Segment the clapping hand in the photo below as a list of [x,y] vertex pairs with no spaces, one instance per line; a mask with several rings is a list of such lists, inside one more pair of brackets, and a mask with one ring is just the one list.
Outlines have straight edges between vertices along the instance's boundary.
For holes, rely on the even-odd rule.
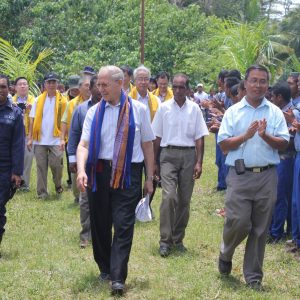
[[295,118],[293,111],[291,109],[286,112],[283,112],[285,118],[287,123],[292,124],[294,122]]
[[259,122],[257,132],[258,130],[258,134],[260,137],[264,137],[265,136],[266,126],[267,128],[267,123],[266,119],[262,119],[264,120],[257,121]]
[[246,132],[244,136],[244,139],[247,140],[253,137],[257,131],[259,127],[259,121],[255,121],[251,123]]

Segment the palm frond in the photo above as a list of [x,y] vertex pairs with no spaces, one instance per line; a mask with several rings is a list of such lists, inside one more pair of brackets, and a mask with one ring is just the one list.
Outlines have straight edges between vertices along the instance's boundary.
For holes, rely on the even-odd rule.
[[30,90],[32,94],[37,95],[39,92],[38,86],[35,84],[39,74],[38,67],[46,61],[54,52],[50,49],[43,49],[39,54],[37,58],[33,62],[32,59],[31,54],[33,47],[33,41],[27,41],[20,50],[16,49],[12,44],[0,37],[0,72],[8,76],[13,79],[22,76],[26,77],[30,85]]

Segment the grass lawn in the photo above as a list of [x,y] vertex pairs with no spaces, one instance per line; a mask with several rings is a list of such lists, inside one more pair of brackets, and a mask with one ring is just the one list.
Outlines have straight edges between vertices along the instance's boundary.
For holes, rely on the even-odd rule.
[[[300,264],[291,255],[286,253],[283,244],[272,246],[267,245],[264,268],[264,291],[260,292],[252,291],[245,287],[242,271],[244,244],[237,248],[234,258],[232,276],[223,279],[217,272],[217,261],[222,231],[223,219],[215,216],[215,210],[223,205],[224,193],[215,191],[217,170],[214,164],[214,135],[206,139],[206,150],[202,177],[195,185],[191,206],[190,220],[186,233],[185,244],[188,249],[186,254],[175,253],[167,258],[161,258],[158,253],[159,229],[159,209],[161,190],[156,193],[153,205],[156,218],[152,223],[136,224],[134,240],[130,260],[125,299],[300,299]],[[91,246],[84,250],[79,248],[79,235],[80,227],[78,206],[74,204],[71,191],[65,191],[61,199],[37,200],[34,190],[36,174],[33,167],[32,193],[17,193],[7,206],[7,217],[6,234],[1,245],[0,274],[0,299],[110,299],[110,289],[108,285],[99,283],[97,279],[99,272],[93,258]],[[54,188],[51,181],[50,188],[54,196]]]

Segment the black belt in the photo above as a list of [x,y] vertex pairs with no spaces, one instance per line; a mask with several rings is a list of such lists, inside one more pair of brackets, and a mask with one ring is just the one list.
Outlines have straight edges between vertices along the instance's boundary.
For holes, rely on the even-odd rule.
[[245,170],[255,173],[260,173],[266,170],[270,169],[274,167],[274,165],[267,165],[269,166],[259,167],[245,168]]
[[164,148],[171,149],[183,150],[190,149],[195,149],[195,146],[177,146],[169,145]]
[[101,159],[97,160],[101,162],[105,165],[109,165],[111,168],[112,164],[112,160],[108,160]]

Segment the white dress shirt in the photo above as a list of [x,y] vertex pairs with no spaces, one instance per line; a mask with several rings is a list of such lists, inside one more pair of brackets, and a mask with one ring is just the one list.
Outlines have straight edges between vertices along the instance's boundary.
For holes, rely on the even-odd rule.
[[[147,111],[147,115],[150,122],[151,124],[151,114],[149,104],[149,96],[148,91],[145,97],[142,97],[137,91],[137,99],[134,99],[142,103],[146,106]],[[158,107],[161,103],[161,101],[157,96],[153,95],[157,100],[158,104]]]
[[187,147],[195,146],[195,141],[204,136],[209,134],[207,127],[205,123],[199,106],[190,100],[186,100],[182,107],[179,106],[174,99],[172,99],[161,104],[157,112],[152,123],[152,127],[155,135],[161,139],[161,147],[165,147],[169,145]]
[[[55,119],[54,121],[55,113],[55,106],[56,100],[55,96],[51,97],[50,98],[47,94],[44,104],[43,110],[43,114],[41,128],[41,134],[40,141],[34,140],[33,139],[33,144],[36,145],[44,145],[51,146],[60,145],[60,137],[54,137],[53,134],[54,129],[54,125]],[[32,108],[29,115],[30,118],[35,118],[36,115],[37,99],[36,99],[33,104]]]
[[[135,130],[134,144],[133,151],[132,162],[136,163],[141,162],[144,160],[143,152],[141,147],[141,143],[154,140],[155,138],[151,126],[150,122],[147,116],[146,106],[136,100],[132,100],[134,117],[136,129]],[[112,160],[113,156],[113,152],[116,133],[120,104],[114,106],[106,102],[104,117],[101,132],[101,142],[100,151],[98,157],[99,159]],[[84,122],[82,133],[81,140],[88,142],[90,141],[91,126],[96,111],[100,102],[89,109]]]

